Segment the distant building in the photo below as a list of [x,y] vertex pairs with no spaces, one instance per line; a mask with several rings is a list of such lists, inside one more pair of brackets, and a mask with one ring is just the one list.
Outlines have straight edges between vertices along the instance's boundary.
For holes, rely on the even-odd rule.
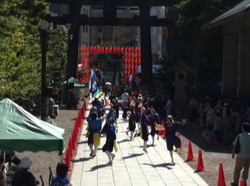
[[[80,46],[102,46],[106,44],[114,44],[118,46],[140,46],[140,27],[128,27],[122,26],[124,27],[114,26],[91,26],[85,25],[81,26],[80,35]],[[151,27],[151,38],[152,60],[152,64],[157,63],[162,56],[163,47],[162,40],[162,27]],[[118,6],[116,14],[118,18],[131,18],[140,14],[138,6]],[[103,11],[104,11],[102,6],[82,6],[82,13],[90,17],[103,17]],[[165,18],[165,7],[163,6],[161,7],[152,7],[150,11],[150,15],[159,18]],[[107,70],[108,68],[104,68],[103,74],[104,80],[112,82],[113,72]],[[123,65],[119,65],[121,69]],[[116,77],[118,78],[119,76],[117,73]],[[116,79],[117,84],[119,79]]]
[[[81,46],[89,46],[90,40],[90,26],[88,25],[83,25],[81,26],[80,27],[80,34],[79,41],[80,39],[79,44]],[[82,6],[81,13],[83,15],[87,15],[89,18],[90,14],[90,6]]]
[[[79,42],[79,46],[98,46],[111,45],[113,44],[117,46],[141,46],[140,35],[140,27],[102,26],[98,26],[80,25]],[[163,51],[165,56],[167,53],[167,49],[166,44],[163,43],[163,27],[151,27],[151,38],[152,60],[153,65],[156,63],[163,57]],[[116,10],[116,16],[119,18],[131,18],[140,15],[140,9],[136,6],[118,6]],[[82,6],[81,11],[81,15],[85,15],[89,17],[103,17],[104,11],[103,6]],[[150,16],[155,16],[158,18],[165,18],[166,11],[164,6],[159,7],[151,7]],[[51,5],[49,9],[53,12],[61,15],[69,13],[67,5]],[[112,72],[104,72],[107,80],[111,81],[109,80],[113,77]],[[165,26],[165,32],[167,29]],[[122,65],[120,65],[122,69]]]
[[[162,58],[162,48],[163,43],[162,34],[163,28],[161,27],[151,27],[151,43],[152,55],[153,63],[157,63],[160,58]],[[158,18],[165,18],[165,7],[163,6],[161,7],[152,7],[150,11],[150,15],[152,16],[156,16]]]

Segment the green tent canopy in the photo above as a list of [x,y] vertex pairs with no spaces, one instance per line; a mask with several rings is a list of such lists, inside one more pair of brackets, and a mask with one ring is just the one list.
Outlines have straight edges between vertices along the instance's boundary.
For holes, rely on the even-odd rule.
[[11,100],[7,98],[0,101],[0,150],[8,152],[9,151],[15,151],[19,152],[28,151],[34,152],[43,151],[49,152],[54,151],[58,151],[63,152],[66,146],[65,139],[65,133],[64,129],[58,127],[47,122],[41,120],[31,114]]

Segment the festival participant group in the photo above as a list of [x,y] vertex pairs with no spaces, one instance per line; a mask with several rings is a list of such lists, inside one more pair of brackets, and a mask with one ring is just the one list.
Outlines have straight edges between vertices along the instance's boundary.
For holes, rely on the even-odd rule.
[[[171,160],[171,164],[174,165],[173,151],[177,151],[181,152],[181,143],[179,130],[185,125],[185,122],[178,122],[174,120],[173,116],[169,114],[165,119],[160,117],[160,116],[151,104],[149,98],[141,94],[135,95],[131,92],[130,96],[127,92],[121,93],[120,99],[114,96],[106,97],[104,95],[93,99],[91,108],[86,120],[88,124],[87,129],[88,147],[89,145],[90,152],[89,156],[94,158],[96,156],[97,150],[100,145],[101,136],[106,136],[106,141],[101,150],[108,156],[108,164],[112,166],[115,155],[114,151],[118,151],[116,140],[116,136],[119,131],[119,125],[117,120],[120,116],[128,124],[126,133],[129,139],[133,141],[135,137],[140,137],[143,142],[143,150],[146,154],[148,145],[155,146],[155,138],[159,139],[160,131],[166,131],[167,135],[163,133],[163,137],[166,138],[167,148],[169,152]],[[121,109],[122,115],[118,116]],[[150,144],[148,144],[150,140]]]

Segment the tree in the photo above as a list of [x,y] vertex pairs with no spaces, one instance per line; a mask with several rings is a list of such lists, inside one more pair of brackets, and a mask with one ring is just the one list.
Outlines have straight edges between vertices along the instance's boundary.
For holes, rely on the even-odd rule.
[[[201,30],[201,27],[208,23],[208,22],[224,12],[239,2],[236,0],[213,0],[209,1],[197,0],[180,0],[175,6],[178,17],[177,26],[178,34],[178,38],[182,41],[183,45],[180,46],[182,52],[183,50],[181,60],[189,62],[198,63],[194,61],[198,61],[202,59],[207,59],[208,68],[215,69],[214,67],[218,67],[221,68],[222,54],[222,38],[222,27],[216,27],[205,31]],[[209,78],[213,78],[217,76],[213,75],[213,77],[207,77]]]
[[0,98],[9,97],[15,100],[19,98],[24,99],[28,99],[29,95],[33,95],[38,93],[37,84],[39,84],[38,71],[39,62],[38,59],[39,50],[38,39],[34,34],[31,34],[32,28],[27,19],[25,21],[25,14],[26,12],[19,8],[21,2],[17,1],[2,1],[0,7],[1,10],[0,15],[0,23],[1,27],[0,34],[1,41],[0,60],[0,75],[1,79]]
[[63,25],[56,25],[50,32],[49,38],[48,55],[47,73],[49,74],[50,78],[53,82],[54,87],[55,86],[60,86],[60,85],[64,80],[65,82],[66,74],[67,52],[68,43],[67,42],[67,30],[65,26]]
[[[0,99],[8,97],[14,100],[22,99],[23,100],[29,100],[30,97],[36,97],[40,95],[41,79],[41,55],[40,46],[39,25],[39,21],[43,19],[48,12],[47,8],[48,6],[46,0],[2,0],[0,6],[0,82]],[[66,48],[65,39],[67,39],[65,28],[61,26],[50,32],[51,32],[48,57],[48,73],[51,73],[52,79],[58,83],[65,72],[66,56]]]

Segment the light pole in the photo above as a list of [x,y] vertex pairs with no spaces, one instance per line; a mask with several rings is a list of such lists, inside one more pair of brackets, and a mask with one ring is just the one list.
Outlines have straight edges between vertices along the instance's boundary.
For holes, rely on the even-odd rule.
[[69,88],[70,90],[69,83],[69,78],[71,78],[69,74],[71,73],[69,72],[71,61],[70,61],[71,59],[71,47],[73,36],[71,33],[71,24],[66,24],[67,32],[67,55],[66,72],[66,80],[67,84],[66,89],[66,108],[69,109],[70,109],[69,96]]
[[51,24],[44,20],[41,20],[39,24],[40,43],[41,47],[42,64],[41,67],[41,108],[40,112],[41,116],[41,119],[45,121],[47,120],[47,109],[46,90],[46,68],[47,58],[48,40],[48,30],[52,28],[52,24]]

